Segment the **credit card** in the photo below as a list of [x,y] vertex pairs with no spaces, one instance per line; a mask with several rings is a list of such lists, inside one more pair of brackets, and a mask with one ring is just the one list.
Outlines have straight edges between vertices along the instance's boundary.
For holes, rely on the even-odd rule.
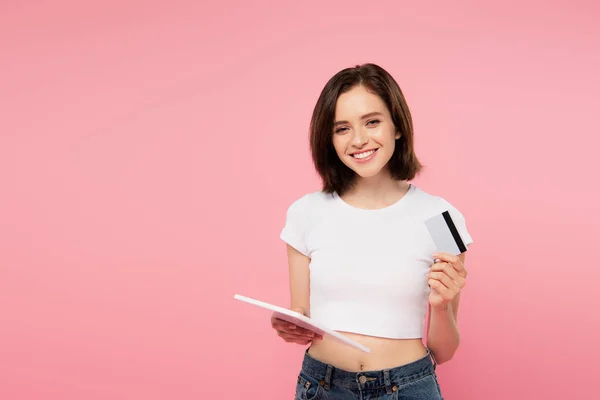
[[425,221],[426,226],[437,248],[437,252],[443,252],[450,253],[454,255],[458,255],[467,251],[467,249],[448,211],[445,212],[430,218]]

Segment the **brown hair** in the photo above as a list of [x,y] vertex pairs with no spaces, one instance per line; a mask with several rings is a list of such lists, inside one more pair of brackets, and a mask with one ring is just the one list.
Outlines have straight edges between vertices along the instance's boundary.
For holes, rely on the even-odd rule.
[[310,146],[314,165],[323,182],[323,190],[327,193],[337,192],[340,196],[354,184],[356,177],[355,172],[346,166],[338,157],[332,142],[336,103],[339,96],[356,86],[361,85],[381,98],[388,108],[394,125],[401,136],[396,142],[395,149],[388,165],[393,178],[399,180],[412,180],[422,167],[414,152],[413,139],[413,127],[411,115],[403,94],[398,84],[390,74],[378,65],[369,63],[349,68],[343,69],[336,74],[327,82],[320,95],[314,108],[310,125]]

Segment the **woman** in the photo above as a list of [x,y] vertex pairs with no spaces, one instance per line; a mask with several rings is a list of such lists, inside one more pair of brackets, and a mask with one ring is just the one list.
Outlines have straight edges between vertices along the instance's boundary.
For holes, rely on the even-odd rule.
[[[472,243],[463,215],[442,197],[432,195],[409,183],[422,168],[413,149],[413,128],[409,108],[397,83],[385,70],[373,63],[341,70],[325,86],[315,106],[310,127],[310,140],[313,162],[323,182],[322,190],[304,195],[289,206],[281,237],[287,244],[292,308],[370,348],[369,354],[272,317],[272,326],[286,342],[309,345],[297,380],[296,399],[442,399],[434,365],[450,361],[460,344],[457,317],[460,295],[467,274],[464,266],[465,256],[438,253],[424,223],[430,217],[448,210],[465,245]],[[425,333],[427,346],[421,341]]]

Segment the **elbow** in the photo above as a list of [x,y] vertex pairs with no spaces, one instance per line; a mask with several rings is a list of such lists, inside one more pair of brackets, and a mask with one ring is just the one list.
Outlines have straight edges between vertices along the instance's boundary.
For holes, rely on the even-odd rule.
[[454,353],[442,356],[436,356],[434,352],[433,354],[437,365],[441,365],[446,363],[452,360]]
[[437,365],[445,364],[453,359],[458,349],[459,345],[459,340],[457,340],[453,343],[439,343],[439,346],[434,342],[429,348]]

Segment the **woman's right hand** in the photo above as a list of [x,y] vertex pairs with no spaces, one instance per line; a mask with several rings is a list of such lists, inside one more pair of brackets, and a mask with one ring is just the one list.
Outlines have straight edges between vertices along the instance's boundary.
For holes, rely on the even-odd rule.
[[[273,316],[271,318],[271,325],[276,330],[278,335],[284,340],[289,343],[295,343],[303,345],[306,345],[310,343],[314,340],[321,340],[322,336],[316,333],[298,326],[294,324],[277,318]],[[304,311],[300,308],[295,308],[291,310],[305,315]]]

